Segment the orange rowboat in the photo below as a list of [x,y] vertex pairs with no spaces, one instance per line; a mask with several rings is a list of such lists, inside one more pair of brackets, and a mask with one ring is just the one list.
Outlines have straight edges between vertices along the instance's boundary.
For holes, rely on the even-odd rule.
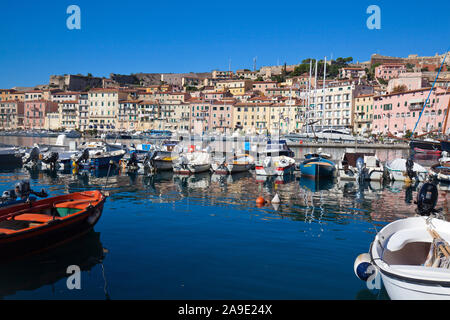
[[99,219],[102,213],[104,203],[107,197],[101,191],[92,191],[78,192],[44,199],[28,203],[20,204],[0,209],[0,261],[7,260],[13,257],[20,256],[48,249],[55,246],[69,241],[84,234],[92,229]]

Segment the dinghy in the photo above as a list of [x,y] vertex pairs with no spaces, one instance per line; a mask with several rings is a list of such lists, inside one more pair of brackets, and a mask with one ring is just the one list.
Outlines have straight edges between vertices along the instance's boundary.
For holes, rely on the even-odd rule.
[[254,158],[247,154],[239,155],[232,158],[228,160],[226,158],[220,159],[214,159],[211,165],[213,172],[220,174],[231,174],[235,173],[244,172],[250,170],[254,163]]
[[428,174],[426,169],[420,165],[414,162],[410,159],[407,160],[399,158],[393,160],[386,165],[390,175],[390,179],[396,181],[404,181],[408,179],[412,179],[414,178],[420,181],[425,181]]
[[299,165],[302,176],[305,176],[317,179],[318,178],[332,178],[336,173],[336,166],[334,162],[330,160],[330,156],[327,154],[320,153],[310,153],[305,155],[305,160]]
[[16,205],[0,209],[0,260],[8,259],[13,256],[25,254],[46,249],[54,246],[60,243],[69,241],[91,230],[100,218],[106,197],[102,192],[96,190],[68,194]]
[[192,174],[204,172],[209,171],[211,167],[211,160],[209,152],[199,151],[194,152],[182,153],[176,160],[173,164],[173,169],[174,173],[183,174]]
[[295,159],[287,156],[281,155],[283,156],[271,156],[267,157],[262,160],[258,160],[255,164],[255,171],[256,175],[271,176],[282,176],[286,175],[293,174],[295,167]]
[[387,225],[379,231],[370,247],[369,253],[360,255],[355,261],[354,270],[356,274],[361,280],[366,281],[380,275],[390,299],[422,300],[427,299],[450,299],[450,223],[444,220],[438,219],[436,215],[439,211],[434,209],[437,202],[438,194],[437,187],[430,183],[425,183],[420,190],[417,197],[417,212],[420,216],[401,219]]

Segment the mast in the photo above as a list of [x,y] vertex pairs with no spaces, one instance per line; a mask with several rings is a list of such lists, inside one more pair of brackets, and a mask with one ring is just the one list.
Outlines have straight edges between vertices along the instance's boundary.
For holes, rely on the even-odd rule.
[[[310,97],[311,83],[312,65],[312,61],[310,58],[310,66],[309,73],[308,88],[307,105],[307,111],[308,115],[307,119],[309,122],[310,114]],[[307,134],[309,131],[309,124],[307,127]]]
[[325,101],[326,95],[325,95],[326,71],[326,58],[325,56],[324,65],[324,69],[323,86],[323,110],[322,114],[321,129],[323,132],[323,125],[325,114]]
[[314,93],[314,112],[316,119],[317,117],[317,82],[318,64],[318,60],[316,59],[315,67],[314,88],[315,92]]

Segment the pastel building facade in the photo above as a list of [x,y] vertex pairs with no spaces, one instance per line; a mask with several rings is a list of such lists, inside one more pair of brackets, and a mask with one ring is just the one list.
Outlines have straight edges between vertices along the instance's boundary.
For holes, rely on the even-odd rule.
[[59,112],[58,108],[58,104],[54,102],[46,100],[36,100],[32,101],[24,101],[24,129],[46,129],[46,117],[48,113],[57,113]]
[[380,78],[387,81],[393,78],[397,78],[401,75],[405,73],[406,73],[406,67],[404,64],[396,63],[386,63],[381,65],[380,65],[375,68],[375,76],[376,78]]
[[15,100],[11,101],[0,101],[0,128],[5,129],[15,129],[23,127],[24,103],[25,102]]
[[353,121],[352,125],[353,129],[353,133],[361,135],[371,132],[371,125],[373,120],[374,94],[366,94],[355,97],[354,105],[353,110],[353,118],[352,116]]
[[[390,94],[374,97],[374,107],[373,114],[372,133],[379,134],[386,134],[390,132],[395,135],[400,135],[405,134],[408,130],[412,132],[415,126],[431,88],[422,88],[424,89],[415,90],[394,94]],[[431,93],[428,102],[417,126],[415,133],[419,134],[435,130],[442,130],[449,101],[450,93],[440,88],[434,88]]]

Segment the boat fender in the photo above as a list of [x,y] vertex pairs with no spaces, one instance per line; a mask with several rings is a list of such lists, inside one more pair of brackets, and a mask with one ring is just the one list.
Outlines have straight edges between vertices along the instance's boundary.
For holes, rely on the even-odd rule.
[[[370,256],[368,253],[363,253],[358,256],[355,260],[354,265],[354,272],[357,277],[361,280],[363,281],[367,281],[368,279],[377,270],[374,268],[369,268],[372,266]],[[370,270],[373,269],[372,271]]]
[[278,194],[278,192],[273,198],[271,202],[274,204],[279,204],[281,202],[279,197]]

